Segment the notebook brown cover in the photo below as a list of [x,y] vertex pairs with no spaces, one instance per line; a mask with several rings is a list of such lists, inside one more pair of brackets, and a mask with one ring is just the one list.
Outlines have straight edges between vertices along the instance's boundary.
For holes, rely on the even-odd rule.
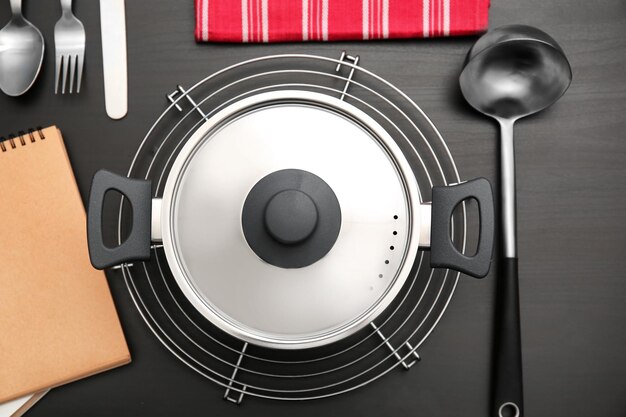
[[130,362],[130,356],[104,273],[93,269],[89,262],[86,238],[86,216],[60,132],[55,126],[38,130],[0,143],[0,403],[31,393],[53,387]]

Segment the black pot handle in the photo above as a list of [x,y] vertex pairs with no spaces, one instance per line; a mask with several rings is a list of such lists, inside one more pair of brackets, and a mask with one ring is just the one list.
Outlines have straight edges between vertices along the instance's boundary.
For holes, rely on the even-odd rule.
[[[490,183],[483,177],[452,186],[441,186],[433,187],[432,194],[431,247],[431,267],[451,268],[475,277],[482,278],[489,272],[493,252],[495,227],[493,194]],[[467,256],[459,252],[454,246],[450,236],[451,216],[456,206],[464,200],[473,198],[478,202],[480,221],[478,249],[474,256]]]
[[[151,231],[151,181],[132,179],[118,175],[106,170],[100,170],[94,176],[91,187],[89,200],[87,229],[89,253],[92,265],[99,270],[133,260],[141,261],[150,259]],[[110,190],[115,190],[126,196],[132,207],[132,227],[129,237],[120,245],[111,249],[104,244],[102,230],[102,216],[105,193]]]

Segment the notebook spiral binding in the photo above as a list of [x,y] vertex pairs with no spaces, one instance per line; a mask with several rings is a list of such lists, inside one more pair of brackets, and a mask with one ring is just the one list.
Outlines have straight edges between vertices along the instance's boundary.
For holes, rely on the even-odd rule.
[[[10,149],[16,149],[18,144],[22,146],[26,146],[27,142],[34,143],[38,140],[44,140],[45,136],[43,132],[43,128],[37,126],[36,130],[31,128],[26,131],[28,132],[19,131],[17,135],[13,134],[9,134],[6,138],[4,137],[0,137],[0,152],[6,152]],[[6,145],[8,143],[10,147]]]

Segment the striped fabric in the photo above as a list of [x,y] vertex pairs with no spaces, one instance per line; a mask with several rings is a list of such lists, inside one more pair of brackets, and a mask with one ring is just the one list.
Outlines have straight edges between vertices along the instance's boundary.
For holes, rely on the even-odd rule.
[[195,37],[198,42],[268,42],[361,40],[396,38],[421,38],[477,34],[487,29],[489,0],[195,0],[196,24]]

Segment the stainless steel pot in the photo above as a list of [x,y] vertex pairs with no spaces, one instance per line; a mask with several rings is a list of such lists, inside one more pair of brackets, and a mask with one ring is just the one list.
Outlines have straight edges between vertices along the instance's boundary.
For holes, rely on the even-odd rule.
[[[194,307],[209,321],[230,334],[253,344],[282,349],[303,349],[338,341],[367,325],[390,304],[410,274],[419,249],[431,249],[431,266],[452,268],[480,278],[488,273],[493,249],[494,215],[491,185],[483,178],[448,187],[433,187],[433,203],[420,202],[417,181],[404,154],[381,125],[351,104],[324,94],[295,90],[282,90],[255,95],[233,103],[207,120],[189,139],[176,158],[169,173],[162,198],[151,198],[151,182],[118,176],[103,170],[94,176],[89,203],[88,236],[92,264],[99,269],[134,260],[149,260],[151,242],[161,242],[174,279]],[[103,245],[101,224],[104,196],[108,190],[118,190],[129,200],[133,210],[133,223],[129,238],[115,249]],[[455,206],[469,198],[477,199],[480,209],[480,235],[477,253],[471,257],[458,253],[450,239],[450,219]]]

